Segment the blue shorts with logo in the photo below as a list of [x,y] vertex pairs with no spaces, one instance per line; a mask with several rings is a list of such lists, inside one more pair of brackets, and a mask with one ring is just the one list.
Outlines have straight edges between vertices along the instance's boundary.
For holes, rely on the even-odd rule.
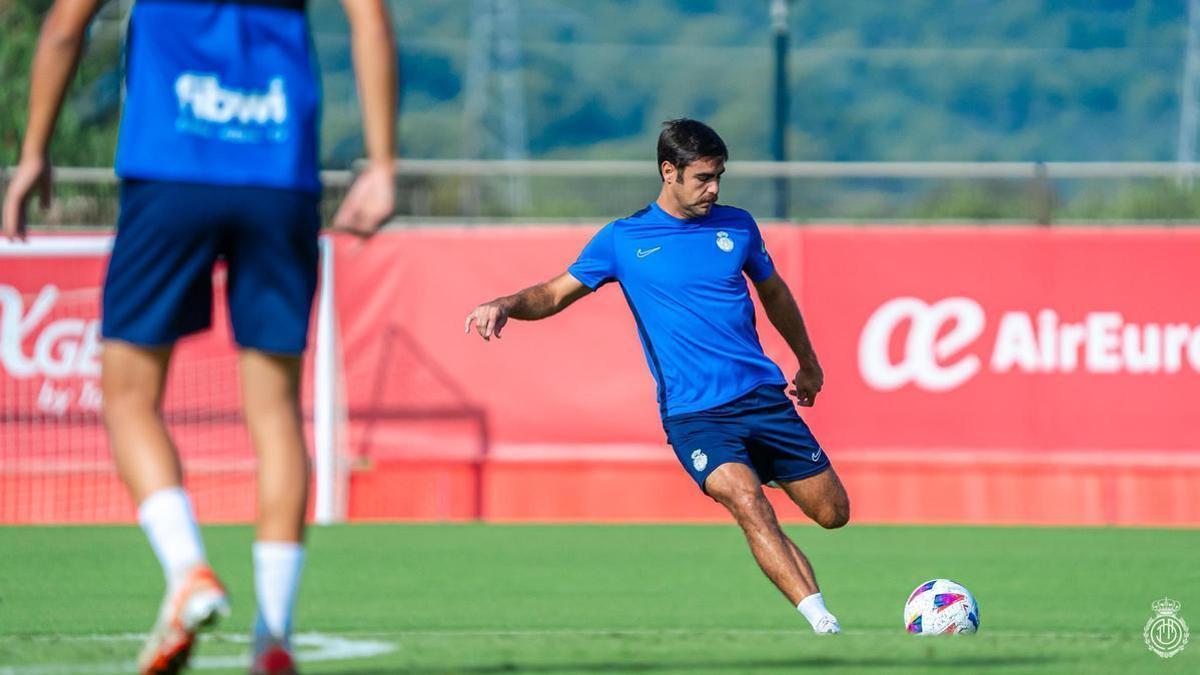
[[663,422],[668,439],[681,463],[702,490],[709,475],[720,465],[734,462],[751,466],[763,483],[797,480],[818,474],[830,467],[829,459],[795,409],[795,405],[779,385],[764,385],[730,402],[707,410],[668,417]]
[[147,347],[172,345],[180,337],[210,328],[212,317],[214,264],[221,258],[227,263],[226,294],[234,338],[239,346],[277,354],[296,355],[304,352],[318,271],[319,196],[310,192],[243,186],[225,186],[126,179],[122,184],[117,233],[107,270],[103,293],[102,336]]

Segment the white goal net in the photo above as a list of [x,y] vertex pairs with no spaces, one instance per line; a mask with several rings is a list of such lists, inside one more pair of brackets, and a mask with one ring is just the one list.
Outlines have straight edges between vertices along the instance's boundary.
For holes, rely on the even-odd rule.
[[[111,236],[41,236],[24,243],[0,242],[0,523],[128,522],[135,511],[114,470],[101,417],[99,313],[100,287]],[[255,456],[242,421],[235,352],[226,315],[222,266],[214,274],[215,297],[212,330],[180,341],[174,354],[162,412],[182,457],[186,482],[202,521],[252,521],[256,510]],[[338,402],[339,360],[334,306],[332,246],[322,241],[322,279],[303,376],[302,399],[308,437],[314,456],[313,515],[316,522],[334,522],[345,516],[347,472],[339,441],[342,424]]]

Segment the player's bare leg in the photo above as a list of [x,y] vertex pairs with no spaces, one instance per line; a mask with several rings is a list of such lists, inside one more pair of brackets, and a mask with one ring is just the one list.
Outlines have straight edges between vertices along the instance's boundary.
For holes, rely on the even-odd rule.
[[259,496],[256,538],[260,541],[279,541],[302,542],[308,494],[309,464],[299,400],[301,360],[298,356],[276,355],[248,349],[240,351],[239,362],[246,423],[258,458]]
[[138,518],[163,568],[168,587],[155,625],[138,661],[139,671],[146,674],[175,673],[186,665],[197,631],[230,612],[225,591],[207,564],[191,504],[181,485],[182,474],[178,455],[162,419],[160,407],[171,355],[171,348],[148,349],[110,339],[103,347],[101,384],[104,398],[104,418],[117,468],[138,507]]
[[795,481],[781,482],[780,486],[810,519],[825,528],[832,529],[840,528],[848,523],[850,516],[850,502],[845,489],[832,466],[819,474]]
[[103,414],[118,472],[135,503],[141,504],[146,497],[160,490],[181,486],[182,474],[178,455],[162,419],[160,407],[172,351],[171,347],[148,349],[122,342],[106,340],[102,352],[102,370]]
[[743,531],[756,562],[771,581],[806,618],[817,633],[832,633],[840,631],[835,617],[825,609],[815,575],[808,560],[782,530],[772,507],[763,492],[759,479],[750,467],[736,463],[726,463],[710,474],[705,484],[706,492],[729,510]]
[[243,350],[239,358],[246,421],[258,457],[259,507],[254,558],[258,614],[256,619],[253,672],[272,673],[293,672],[289,643],[293,609],[304,557],[303,540],[309,481],[309,462],[299,401],[301,358],[297,356],[274,355],[254,350]]
[[[819,474],[795,481],[781,482],[780,486],[808,517],[826,529],[834,529],[842,527],[849,521],[850,513],[849,498],[832,466]],[[824,616],[833,617],[825,607],[823,595],[819,592],[802,600],[797,608],[817,627]],[[793,555],[797,560],[798,565],[812,569],[802,551],[789,539]]]
[[784,532],[784,540],[788,546],[789,552],[795,564],[807,580],[811,581],[811,586],[819,592],[819,584],[811,564],[807,557],[787,534]]
[[813,572],[805,559],[802,567],[793,553],[791,543],[781,529],[772,506],[763,493],[761,483],[750,467],[737,463],[725,463],[712,472],[705,483],[705,491],[714,499],[727,508],[743,531],[756,561],[762,570],[792,604],[797,604],[805,597],[818,592]]

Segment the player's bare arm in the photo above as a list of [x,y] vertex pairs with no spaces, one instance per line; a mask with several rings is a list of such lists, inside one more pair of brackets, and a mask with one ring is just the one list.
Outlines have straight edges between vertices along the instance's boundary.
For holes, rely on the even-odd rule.
[[381,0],[343,0],[343,6],[352,32],[352,52],[362,113],[367,164],[351,187],[333,220],[334,229],[369,238],[393,213],[395,204],[394,159],[397,88],[395,41],[386,8]]
[[485,341],[493,335],[499,339],[502,328],[510,318],[529,321],[543,319],[558,313],[592,291],[569,273],[564,273],[550,280],[478,306],[466,318],[463,332],[469,332],[473,323],[477,331]]
[[794,379],[794,389],[789,392],[795,397],[801,406],[810,407],[815,403],[816,396],[823,386],[823,372],[810,340],[799,308],[785,281],[776,273],[756,284],[756,289],[765,311],[772,324],[786,341],[798,360],[799,368]]
[[28,120],[19,161],[5,195],[2,225],[4,236],[11,241],[25,239],[27,201],[35,192],[39,194],[41,208],[48,208],[51,196],[50,163],[48,156],[50,142],[66,90],[73,76],[84,42],[86,29],[98,7],[98,0],[58,0],[50,10],[42,26],[31,70]]

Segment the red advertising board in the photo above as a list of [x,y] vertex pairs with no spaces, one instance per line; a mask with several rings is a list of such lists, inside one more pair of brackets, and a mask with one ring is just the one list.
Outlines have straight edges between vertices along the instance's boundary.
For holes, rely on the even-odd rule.
[[[1200,303],[1186,291],[1200,283],[1200,231],[1163,228],[934,228],[769,226],[765,235],[778,268],[799,299],[828,377],[815,409],[803,411],[851,488],[858,518],[880,521],[1200,524],[1200,414]],[[486,343],[462,332],[464,316],[474,305],[556,275],[569,265],[594,228],[413,228],[368,244],[339,246],[339,291],[352,421],[384,409],[482,411],[492,480],[481,508],[494,518],[634,518],[632,511],[665,518],[720,518],[675,465],[658,420],[653,386],[622,294],[608,286],[545,322],[509,324],[503,338]],[[443,429],[417,431],[393,414],[372,433],[380,442],[358,444],[378,462],[396,461],[403,472],[411,457],[476,448],[471,425],[442,418]],[[616,504],[608,487],[585,500],[592,479],[611,487],[613,465],[639,486],[651,468],[657,490],[624,492]],[[790,373],[795,361],[760,313],[760,332],[766,351]],[[387,516],[384,505],[359,501],[356,507],[363,516]]]
[[[1200,231],[1168,228],[772,227],[764,231],[773,259],[799,300],[826,373],[826,387],[806,416],[848,486],[859,521],[1200,525],[1200,298]],[[464,317],[477,304],[565,271],[595,227],[416,227],[386,232],[367,243],[338,238],[335,248],[338,329],[346,420],[343,447],[352,460],[348,509],[352,518],[543,520],[709,520],[723,517],[677,466],[658,421],[655,391],[623,294],[610,285],[545,322],[511,322],[501,339],[486,342],[464,331]],[[0,260],[0,522],[127,519],[131,513],[109,467],[96,407],[96,295],[103,259],[61,257]],[[253,456],[239,427],[236,376],[223,315],[218,307],[214,333],[182,345],[167,411],[194,481],[211,481],[212,496],[197,499],[202,515],[242,521],[253,514]],[[790,374],[795,360],[761,314],[758,326],[765,350]]]
[[806,229],[801,239],[802,273],[795,279],[830,381],[823,404],[812,413],[835,448],[990,448],[1044,452],[1099,450],[1128,454],[1200,450],[1200,299],[1191,291],[1200,283],[1200,232],[1188,229],[1141,228],[1116,229]]
[[[778,268],[799,299],[826,373],[826,387],[810,416],[831,449],[996,449],[1040,451],[1118,450],[1136,453],[1200,449],[1200,298],[1188,290],[1200,286],[1200,232],[1157,228],[1100,230],[775,227],[766,236]],[[339,247],[339,299],[347,363],[379,375],[368,355],[380,353],[382,329],[405,334],[406,365],[373,388],[349,387],[351,407],[443,397],[488,410],[493,440],[500,443],[660,443],[663,439],[651,380],[620,290],[607,286],[556,317],[537,323],[511,322],[501,339],[488,343],[462,334],[464,317],[474,305],[562,273],[591,233],[587,228],[504,228],[500,229],[428,229],[395,233],[369,245]],[[765,319],[759,330],[768,353],[790,373],[795,361]],[[416,384],[424,376],[435,387]]]

